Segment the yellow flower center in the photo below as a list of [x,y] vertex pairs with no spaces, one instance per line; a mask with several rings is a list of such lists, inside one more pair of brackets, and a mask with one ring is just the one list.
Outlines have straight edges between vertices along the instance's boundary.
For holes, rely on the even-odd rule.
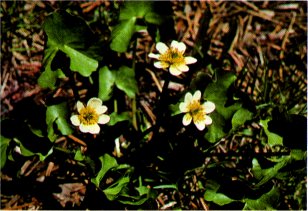
[[193,100],[189,105],[188,107],[189,111],[189,112],[193,118],[194,122],[198,122],[204,120],[205,116],[206,113],[204,111],[202,106],[201,106],[199,101],[195,100]]
[[174,64],[185,64],[185,60],[182,52],[175,48],[169,48],[165,53],[160,55],[158,59],[169,64],[169,65]]
[[198,112],[194,113],[192,116],[195,123],[203,121],[206,117],[206,113],[201,109],[202,110],[198,110]]
[[99,116],[96,112],[92,107],[84,107],[86,108],[82,108],[79,115],[78,114],[79,121],[80,119],[81,124],[88,125],[92,125],[97,123],[98,121]]
[[193,100],[188,106],[189,112],[192,114],[198,112],[201,106],[200,107],[200,102],[196,100]]

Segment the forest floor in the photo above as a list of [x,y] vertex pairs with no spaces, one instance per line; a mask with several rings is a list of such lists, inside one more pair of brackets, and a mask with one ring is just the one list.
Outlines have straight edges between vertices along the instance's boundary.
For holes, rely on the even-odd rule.
[[[248,94],[253,102],[257,103],[263,100],[262,91],[255,88],[262,84],[263,66],[269,66],[268,74],[273,76],[271,92],[283,93],[285,100],[301,106],[305,109],[307,88],[307,2],[297,2],[263,1],[259,2],[243,1],[236,2],[224,1],[172,1],[176,34],[179,40],[192,47],[198,38],[201,29],[206,31],[209,36],[204,38],[208,44],[208,55],[212,63],[222,64],[224,71],[231,71],[229,64],[222,61],[232,60],[235,74],[245,77],[236,85],[239,89]],[[111,3],[107,1],[1,1],[1,119],[13,117],[17,115],[35,115],[35,106],[31,108],[33,100],[37,105],[43,105],[47,97],[69,96],[72,92],[66,87],[62,87],[53,92],[41,88],[37,82],[43,68],[42,62],[46,41],[42,26],[46,16],[59,8],[67,8],[71,11],[75,11],[89,23],[94,22],[94,18],[102,8],[107,11]],[[90,181],[88,173],[83,171],[75,160],[59,151],[54,153],[56,158],[42,161],[36,156],[26,157],[18,156],[11,160],[7,161],[8,166],[1,173],[1,209],[8,210],[33,209],[99,209],[99,207],[88,205],[101,199],[94,187],[88,185]],[[153,203],[157,206],[148,209],[172,209],[176,204],[183,209],[208,209],[207,205],[199,193],[195,183],[199,177],[203,177],[202,173],[197,172],[183,182],[188,186],[181,192],[162,190]],[[254,139],[246,140],[239,144],[238,137],[228,137],[216,146],[214,155],[205,159],[204,163],[219,162],[223,158],[219,155],[232,151],[245,150],[262,151],[259,144],[254,142]],[[146,112],[155,119],[152,112],[152,101],[156,98],[155,91],[160,89],[161,75],[153,76],[153,71],[148,69],[144,74],[144,78],[153,77],[148,84],[140,86],[140,103]],[[84,143],[73,135],[68,137],[61,137],[55,142],[63,151],[78,148]],[[137,47],[137,58],[143,61],[144,55],[148,53],[150,37],[145,34],[140,40]],[[170,90],[176,91],[185,89],[183,83],[170,83]],[[285,198],[286,209],[294,209],[298,208],[291,199]],[[124,208],[111,205],[111,202],[106,202],[105,208],[116,209]],[[243,165],[232,159],[227,165],[234,166]],[[249,127],[259,131],[260,126],[253,122]],[[208,16],[212,20],[207,23],[202,23],[204,16]],[[99,30],[100,25],[93,24],[91,28]],[[279,101],[281,97],[277,94],[274,100]],[[147,94],[154,93],[152,97]],[[307,182],[305,177],[302,182]],[[242,75],[245,68],[246,73]],[[87,92],[86,88],[83,93]]]

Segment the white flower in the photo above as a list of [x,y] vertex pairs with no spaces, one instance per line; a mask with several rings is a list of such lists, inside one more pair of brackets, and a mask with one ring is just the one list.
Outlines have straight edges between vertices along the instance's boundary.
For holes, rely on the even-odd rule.
[[123,153],[121,152],[120,139],[119,137],[115,139],[115,144],[114,153],[112,153],[116,155],[115,156],[119,158],[123,156]]
[[181,74],[183,72],[187,72],[189,69],[188,64],[192,64],[198,61],[194,58],[189,56],[188,57],[184,57],[184,53],[186,49],[186,45],[182,42],[172,41],[171,44],[170,48],[165,44],[161,42],[156,43],[156,48],[159,53],[160,54],[156,54],[150,53],[148,56],[155,59],[160,60],[156,62],[155,61],[154,65],[156,68],[160,68],[164,69],[169,68],[170,73],[173,75],[177,76]]
[[186,126],[190,124],[192,120],[196,126],[200,131],[204,130],[204,129],[206,125],[210,125],[212,122],[212,118],[207,115],[215,110],[215,104],[209,101],[206,102],[200,105],[201,93],[198,89],[193,96],[190,92],[186,93],[185,97],[184,102],[180,103],[179,108],[182,113],[186,113],[183,117],[182,121],[184,126]]
[[106,106],[102,105],[102,101],[98,98],[91,98],[88,102],[86,108],[79,100],[77,103],[77,110],[79,114],[77,115],[73,115],[70,119],[73,125],[78,126],[79,126],[80,131],[85,133],[98,134],[100,130],[100,128],[98,124],[105,124],[109,122],[110,121],[110,117],[108,115],[104,114],[107,110]]

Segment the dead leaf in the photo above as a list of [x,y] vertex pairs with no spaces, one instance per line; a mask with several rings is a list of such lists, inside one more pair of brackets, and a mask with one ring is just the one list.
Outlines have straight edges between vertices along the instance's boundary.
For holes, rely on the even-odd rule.
[[62,207],[65,207],[67,203],[67,202],[71,202],[73,207],[76,204],[78,206],[80,205],[81,201],[83,201],[85,195],[86,189],[85,185],[81,183],[68,183],[64,184],[60,184],[59,186],[62,190],[62,192],[60,193],[53,193],[54,197],[58,200]]

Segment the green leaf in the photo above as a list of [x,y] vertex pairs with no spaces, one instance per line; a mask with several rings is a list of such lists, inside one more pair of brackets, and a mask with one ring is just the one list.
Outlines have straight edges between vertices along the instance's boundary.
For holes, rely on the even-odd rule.
[[98,66],[98,61],[94,59],[93,52],[91,46],[93,43],[93,34],[88,26],[85,21],[80,18],[76,16],[73,16],[66,12],[62,10],[58,10],[47,17],[43,25],[43,28],[46,33],[47,37],[47,47],[45,50],[45,56],[43,61],[45,68],[45,73],[40,77],[39,82],[41,86],[50,88],[54,87],[56,79],[60,76],[62,76],[60,72],[52,72],[51,64],[55,57],[58,51],[64,52],[70,59],[70,70],[79,72],[82,76],[86,77],[90,76],[92,72],[96,70]]
[[98,99],[99,97],[102,101],[106,101],[110,99],[111,98],[111,94],[113,90],[113,88],[115,81],[115,76],[116,76],[114,72],[110,70],[109,69],[107,66],[103,66],[105,67],[99,69],[99,88]]
[[99,187],[101,181],[105,175],[109,170],[118,166],[116,159],[107,154],[102,155],[104,156],[99,157],[99,159],[101,163],[102,166],[96,177],[91,179],[92,182],[98,187]]
[[48,88],[53,89],[55,88],[56,80],[59,78],[65,78],[65,74],[60,69],[52,70],[51,68],[51,64],[57,53],[58,52],[51,48],[46,48],[44,51],[43,66],[45,67],[45,71],[42,73],[38,79],[38,84],[43,88]]
[[129,97],[133,99],[138,91],[137,80],[136,82],[134,70],[126,66],[122,66],[117,70],[109,70],[108,67],[104,67],[100,69],[99,76],[100,83],[99,88],[99,97],[103,100],[109,100],[111,96],[110,96],[114,83],[117,87],[117,88],[123,91],[127,94],[128,98]]
[[159,25],[163,23],[164,19],[162,16],[163,15],[158,14],[154,12],[150,12],[146,14],[145,17],[145,21],[152,24]]
[[150,190],[151,189],[146,186],[139,186],[141,187],[137,187],[136,189],[138,192],[140,196],[148,194]]
[[295,160],[304,160],[307,156],[307,151],[305,151],[297,149],[291,149],[291,154],[290,152],[291,157]]
[[211,190],[207,190],[204,195],[204,199],[208,201],[214,202],[214,203],[219,205],[222,206],[233,202],[237,200],[232,199],[225,195],[221,193],[216,193],[216,192]]
[[121,178],[116,182],[109,187],[103,190],[104,193],[108,199],[108,200],[112,200],[111,201],[116,199],[122,190],[130,181],[130,180],[129,176],[125,176]]
[[121,199],[119,199],[117,200],[123,204],[133,205],[138,206],[143,204],[150,198],[146,197],[138,197],[124,196],[128,198],[129,199],[124,200],[122,199],[123,195],[120,196],[122,196]]
[[237,200],[235,200],[230,198],[222,193],[217,193],[220,187],[220,184],[216,181],[212,180],[208,180],[205,186],[206,191],[205,191],[204,195],[204,199],[207,201],[210,201],[215,203],[221,206],[231,203],[235,201]]
[[70,125],[67,121],[68,117],[68,112],[67,103],[65,102],[59,104],[50,106],[47,107],[46,115],[46,119],[48,134],[48,138],[52,141],[54,141],[56,137],[56,135],[53,128],[53,124],[56,123],[57,126],[62,135],[69,135],[73,133],[73,131]]
[[133,98],[134,98],[138,90],[137,82],[135,78],[135,74],[134,70],[126,66],[121,66],[117,72],[116,74],[116,78],[115,83],[118,88],[126,93],[128,97]]
[[263,185],[273,178],[277,176],[279,174],[279,170],[286,166],[291,160],[291,156],[284,156],[286,157],[282,157],[282,159],[276,164],[273,167],[265,169],[262,169],[260,165],[257,160],[258,159],[253,159],[252,164],[253,165],[252,172],[255,177],[259,180],[260,180],[255,186],[255,187],[259,187]]
[[279,189],[274,186],[268,193],[263,194],[260,198],[256,199],[245,199],[246,204],[245,205],[243,209],[244,210],[275,210],[275,207],[278,207],[280,200],[280,194]]
[[7,151],[9,144],[11,140],[11,139],[5,137],[1,135],[0,137],[0,141],[1,157],[0,164],[1,162],[1,170],[4,167],[7,159]]
[[212,124],[208,127],[208,131],[205,135],[205,139],[209,141],[210,143],[214,143],[216,142],[226,135],[225,131],[224,133],[225,124],[225,120],[222,115],[216,112],[214,112],[210,114],[210,116],[213,120]]
[[75,154],[74,159],[78,161],[82,161],[85,160],[85,155],[79,150],[77,150]]
[[[228,128],[225,126],[230,124],[231,119],[235,112],[241,108],[241,103],[237,102],[229,106],[225,106],[229,97],[234,97],[232,96],[228,96],[228,91],[229,87],[233,84],[236,78],[235,74],[229,73],[218,73],[216,81],[212,81],[206,88],[204,92],[203,98],[214,103],[215,105],[215,111],[210,115],[214,122],[208,127],[209,129],[205,136],[205,137],[209,142],[214,143],[221,139],[228,131]],[[201,78],[204,78],[205,76],[200,75]]]
[[178,190],[178,188],[176,184],[169,184],[165,185],[162,185],[154,186],[153,189],[173,189]]
[[162,23],[164,19],[164,15],[157,13],[161,11],[155,11],[154,6],[155,6],[155,2],[147,1],[139,1],[137,2],[133,1],[129,1],[124,4],[123,8],[121,8],[119,20],[125,20],[133,18],[143,19],[147,22],[149,23],[158,25]]
[[144,16],[152,11],[153,3],[154,2],[142,1],[137,1],[139,2],[131,1],[127,1],[129,2],[125,2],[125,3],[121,9],[120,12],[119,20],[125,20],[133,18],[140,18],[140,19],[144,18]]
[[136,19],[134,16],[133,18],[123,21],[122,21],[117,25],[116,25],[112,31],[111,36],[112,42],[111,40],[110,48],[113,50],[121,53],[126,52],[129,45],[131,39],[136,30],[135,24],[136,20]]
[[39,157],[40,161],[44,161],[48,156],[52,154],[53,150],[53,148],[50,148],[46,155],[41,154],[43,153],[37,152],[33,152],[24,146],[20,140],[16,138],[12,139],[19,145],[20,149],[22,155],[28,157],[36,155],[40,156]]
[[171,112],[171,116],[174,116],[179,114],[182,113],[179,108],[179,106],[181,102],[179,102],[175,104],[171,104],[169,105],[169,109]]
[[38,79],[38,84],[43,88],[48,88],[53,89],[55,88],[56,80],[59,78],[65,78],[65,76],[61,69],[53,70],[51,68],[51,63],[55,56],[57,52],[57,51],[52,50],[47,48],[46,50],[45,48],[45,54],[43,62],[44,67],[45,65],[45,70],[40,76]]
[[121,53],[126,52],[132,38],[135,32],[142,29],[146,29],[146,26],[136,25],[137,19],[145,21],[149,23],[158,25],[162,23],[164,18],[163,14],[158,14],[154,9],[154,2],[148,1],[126,1],[120,11],[119,22],[112,31],[111,36],[111,40],[110,48],[113,50]]
[[253,113],[249,111],[250,110],[244,108],[240,108],[240,109],[236,111],[232,118],[232,129],[235,130],[239,127],[245,124],[245,122],[252,119],[253,115]]
[[230,119],[235,112],[236,111],[240,108],[241,104],[237,103],[234,104],[227,107],[225,107],[225,105],[228,99],[227,92],[229,88],[234,82],[236,80],[236,76],[234,74],[230,73],[221,73],[217,75],[217,80],[209,84],[205,90],[204,95],[205,99],[214,103],[215,103],[216,108],[214,109],[223,116],[226,120]]
[[257,159],[255,158],[253,158],[252,163],[253,168],[252,169],[253,174],[256,179],[260,180],[262,179],[264,175],[262,174],[264,174],[260,165]]
[[63,72],[59,69],[55,70],[57,71],[53,71],[49,68],[51,67],[46,67],[44,72],[42,73],[38,79],[38,84],[43,88],[47,88],[54,89],[56,88],[55,83],[56,85],[56,80],[59,78],[65,78],[65,76]]
[[98,65],[98,61],[88,56],[83,52],[77,50],[67,45],[64,45],[62,50],[65,53],[70,57],[70,68],[72,71],[79,72],[82,76],[87,77],[89,77],[93,71],[94,72],[97,69]]
[[240,106],[239,104],[235,104],[231,106],[227,107],[225,107],[228,98],[227,93],[227,91],[232,84],[233,84],[236,79],[235,75],[231,73],[221,73],[217,75],[217,80],[209,84],[205,90],[204,94],[204,98],[209,101],[213,102],[216,106],[215,110],[219,113],[227,120],[231,118],[234,113]]
[[280,136],[276,134],[269,131],[268,128],[268,123],[270,120],[271,119],[267,119],[265,120],[260,120],[260,124],[264,129],[266,136],[267,134],[268,139],[268,143],[271,147],[275,145],[283,145],[283,138]]
[[210,190],[216,192],[219,190],[220,186],[220,185],[217,181],[209,179],[206,183],[205,185],[205,189],[208,190]]
[[123,112],[119,114],[115,112],[113,112],[110,116],[110,122],[107,124],[110,126],[112,126],[119,122],[126,121],[132,120],[131,119],[129,112]]

